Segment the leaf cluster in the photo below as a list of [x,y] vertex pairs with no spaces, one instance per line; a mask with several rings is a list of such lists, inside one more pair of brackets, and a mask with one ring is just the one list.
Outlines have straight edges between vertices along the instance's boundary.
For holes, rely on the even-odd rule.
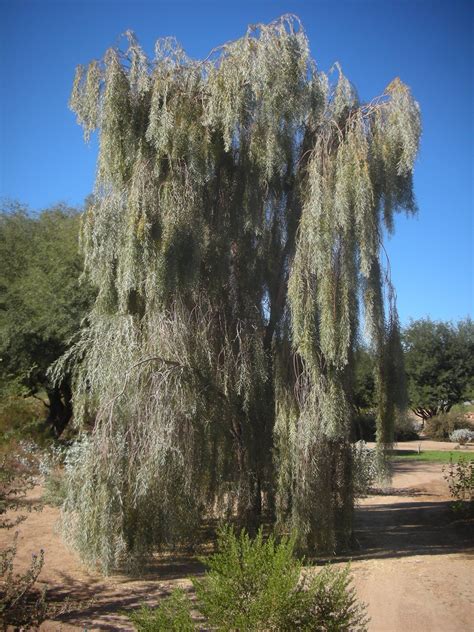
[[409,400],[412,408],[432,409],[436,412],[448,411],[452,405],[472,396],[474,368],[474,325],[472,319],[466,319],[455,324],[448,322],[436,322],[429,319],[420,319],[411,323],[403,332],[403,340]]
[[0,213],[0,379],[4,384],[16,379],[26,391],[35,392],[48,382],[46,372],[49,365],[63,354],[71,337],[76,333],[90,303],[92,295],[89,285],[78,283],[83,268],[78,244],[80,213],[76,210],[60,204],[35,215],[29,212],[27,208],[17,203],[5,203]]

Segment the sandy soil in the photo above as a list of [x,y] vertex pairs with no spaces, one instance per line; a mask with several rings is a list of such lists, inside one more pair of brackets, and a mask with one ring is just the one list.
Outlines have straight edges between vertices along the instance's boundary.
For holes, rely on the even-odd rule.
[[449,511],[449,495],[440,463],[412,462],[396,462],[392,488],[383,495],[372,496],[361,501],[356,513],[356,536],[361,550],[352,556],[352,568],[358,596],[368,604],[368,612],[371,618],[369,629],[374,632],[466,632],[474,630],[474,532],[472,526],[462,521],[454,521]]
[[[355,585],[360,598],[368,604],[371,632],[467,632],[474,629],[474,543],[472,527],[460,521],[454,521],[449,511],[448,491],[442,476],[442,465],[422,462],[400,462],[395,465],[392,487],[361,501],[356,513],[355,533],[358,547],[347,559],[351,559]],[[175,585],[190,587],[189,575],[201,572],[200,566],[186,558],[160,559],[145,569],[140,581],[117,575],[106,579],[84,567],[75,553],[66,547],[54,528],[59,514],[57,508],[45,507],[42,512],[31,512],[19,528],[18,570],[27,566],[32,554],[42,548],[45,552],[45,564],[40,579],[47,583],[52,595],[95,600],[78,611],[64,616],[61,623],[45,623],[41,629],[48,632],[89,630],[116,631],[134,630],[118,611],[133,608],[142,603],[153,605]],[[0,533],[0,547],[4,546],[13,535],[9,532]]]

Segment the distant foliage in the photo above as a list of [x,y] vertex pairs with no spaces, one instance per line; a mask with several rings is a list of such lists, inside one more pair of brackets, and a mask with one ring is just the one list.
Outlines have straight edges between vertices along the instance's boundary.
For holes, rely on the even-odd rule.
[[44,427],[44,422],[46,410],[42,402],[32,397],[24,397],[18,394],[23,388],[17,383],[11,384],[6,384],[0,390],[0,447],[7,449],[7,445],[26,439],[42,442],[48,439],[48,433]]
[[474,431],[466,428],[462,428],[453,431],[449,436],[451,442],[459,443],[460,445],[464,445],[467,443],[474,441]]
[[[82,269],[82,258],[79,252],[79,236],[80,214],[78,210],[60,204],[36,214],[19,204],[4,202],[0,208],[0,397],[5,397],[18,409],[21,403],[12,396],[34,396],[41,407],[41,418],[46,419],[51,433],[60,435],[71,416],[70,376],[65,373],[57,384],[53,384],[47,374],[48,367],[68,349],[71,337],[78,332],[80,324],[92,302],[93,294],[90,284],[78,282]],[[32,421],[15,413],[11,425]],[[2,400],[0,406],[0,418],[5,404]]]
[[86,274],[99,293],[82,337],[56,367],[56,378],[73,371],[75,417],[83,427],[94,417],[94,432],[77,446],[68,469],[68,491],[65,506],[67,533],[85,557],[107,569],[165,546],[182,544],[195,535],[204,512],[222,517],[234,512],[239,523],[254,533],[267,511],[283,530],[295,529],[302,549],[332,551],[350,540],[353,506],[351,434],[354,418],[354,355],[359,337],[361,310],[374,362],[377,438],[381,446],[391,444],[395,411],[404,405],[403,367],[394,294],[380,247],[385,230],[393,230],[394,212],[416,212],[411,179],[421,131],[419,109],[407,86],[395,78],[378,98],[364,104],[337,64],[331,76],[318,71],[310,55],[308,39],[297,17],[285,16],[269,24],[252,25],[242,38],[219,47],[201,62],[190,58],[173,38],[158,39],[153,59],[146,56],[132,33],[127,33],[127,50],[109,49],[103,58],[77,69],[70,103],[87,138],[97,129],[100,145],[94,200],[84,215],[82,237]]
[[435,322],[428,319],[413,321],[403,332],[403,343],[405,350],[405,359],[410,407],[424,422],[434,416],[448,413],[453,405],[471,397],[474,393],[474,322],[469,318],[455,324],[448,322]]
[[427,420],[425,424],[425,435],[430,438],[441,441],[445,440],[449,440],[450,435],[456,430],[464,428],[466,424],[463,414],[452,412],[437,415]]

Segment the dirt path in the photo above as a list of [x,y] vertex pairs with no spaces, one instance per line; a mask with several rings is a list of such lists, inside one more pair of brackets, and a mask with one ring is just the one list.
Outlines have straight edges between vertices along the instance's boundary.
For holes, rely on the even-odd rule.
[[363,500],[356,514],[356,534],[361,550],[354,556],[352,565],[358,596],[367,603],[371,622],[369,629],[375,632],[419,631],[424,632],[468,632],[474,629],[474,535],[472,527],[461,521],[454,521],[449,511],[448,492],[440,463],[412,462],[396,462],[392,488],[387,495],[373,496]]
[[[356,512],[356,537],[360,548],[351,556],[354,579],[359,597],[368,604],[371,632],[467,632],[474,629],[474,546],[473,533],[465,523],[453,521],[448,509],[448,492],[439,464],[412,461],[396,463],[392,488],[380,494],[362,500]],[[188,559],[171,558],[158,561],[145,570],[144,579],[134,580],[120,575],[105,579],[85,568],[75,554],[65,546],[55,529],[59,511],[47,506],[42,512],[32,512],[20,527],[18,569],[26,567],[33,553],[42,547],[45,551],[45,564],[41,577],[57,595],[84,598],[94,597],[95,602],[78,612],[63,617],[63,622],[43,624],[42,629],[48,632],[89,630],[116,631],[134,630],[118,611],[135,607],[144,602],[153,605],[175,585],[190,586],[187,576],[201,572],[199,566]],[[10,539],[12,534],[4,532],[0,534],[0,548]]]

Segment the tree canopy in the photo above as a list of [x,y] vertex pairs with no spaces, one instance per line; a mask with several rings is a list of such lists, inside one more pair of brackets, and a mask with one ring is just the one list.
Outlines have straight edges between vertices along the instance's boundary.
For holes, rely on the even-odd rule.
[[77,421],[96,410],[95,429],[72,450],[68,464],[69,489],[65,507],[66,534],[87,560],[101,562],[105,571],[124,559],[130,561],[154,549],[194,538],[203,515],[231,513],[251,530],[266,516],[282,529],[298,532],[300,548],[333,550],[350,538],[353,503],[350,437],[353,414],[353,355],[360,328],[360,311],[375,354],[378,409],[377,439],[382,446],[391,442],[394,411],[404,395],[396,386],[400,367],[400,345],[394,295],[380,251],[384,232],[392,230],[395,211],[415,212],[411,178],[420,135],[419,107],[398,77],[373,101],[363,104],[338,65],[330,76],[316,69],[303,28],[295,17],[285,16],[270,24],[251,26],[243,38],[222,45],[201,61],[191,60],[173,38],[157,40],[154,59],[148,58],[130,32],[125,52],[111,47],[103,58],[77,70],[70,103],[87,138],[96,129],[100,139],[95,201],[85,214],[82,235],[86,272],[99,291],[86,332],[62,365],[75,366],[74,403]]
[[420,319],[411,323],[403,332],[403,343],[405,350],[405,359],[409,400],[413,410],[423,421],[439,413],[448,412],[453,405],[463,400],[474,396],[474,325],[471,319],[465,319],[456,324],[441,321],[437,322],[427,319]]
[[65,375],[57,385],[53,385],[47,375],[48,367],[66,351],[69,340],[79,329],[80,323],[90,307],[93,296],[90,285],[78,283],[82,269],[82,258],[79,252],[79,232],[80,214],[77,210],[61,205],[54,206],[38,214],[29,213],[27,208],[18,203],[5,203],[0,213],[0,379],[3,385],[16,384],[17,389],[25,395],[47,396],[48,420],[58,436],[71,416],[71,398],[69,382]]

